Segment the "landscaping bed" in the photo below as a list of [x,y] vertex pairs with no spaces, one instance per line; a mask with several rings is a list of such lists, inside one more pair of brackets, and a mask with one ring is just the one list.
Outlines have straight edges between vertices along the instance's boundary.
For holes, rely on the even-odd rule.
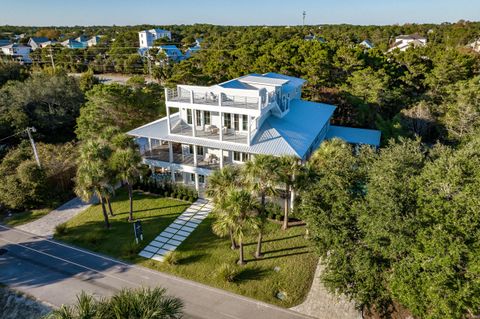
[[9,214],[5,213],[4,215],[0,216],[0,223],[13,227],[19,226],[27,223],[32,222],[44,216],[49,213],[53,209],[49,208],[44,208],[38,209],[27,210],[23,212],[14,212]]

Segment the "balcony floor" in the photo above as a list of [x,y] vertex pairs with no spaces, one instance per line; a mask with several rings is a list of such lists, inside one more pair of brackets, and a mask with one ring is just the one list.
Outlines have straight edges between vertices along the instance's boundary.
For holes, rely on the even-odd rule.
[[[247,144],[248,140],[247,139],[247,134],[237,132],[233,130],[227,130],[229,131],[223,134],[223,141],[232,142],[236,143]],[[192,127],[186,124],[180,123],[171,129],[171,133],[184,136],[193,137],[193,132]],[[200,129],[196,129],[196,137],[203,138],[220,141],[220,136],[218,133],[214,133]]]

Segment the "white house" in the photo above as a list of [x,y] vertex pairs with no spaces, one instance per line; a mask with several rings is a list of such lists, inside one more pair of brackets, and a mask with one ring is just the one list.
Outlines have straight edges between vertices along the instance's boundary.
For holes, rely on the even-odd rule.
[[31,50],[32,49],[28,46],[23,45],[14,43],[15,44],[11,44],[0,47],[2,53],[8,56],[11,56],[12,58],[20,60],[22,62],[30,63],[31,61],[29,54]]
[[86,41],[88,47],[94,46],[98,45],[101,39],[101,36],[92,36],[91,38]]
[[292,155],[303,161],[307,159],[323,140],[335,137],[342,138],[348,142],[378,146],[380,142],[380,131],[343,127],[330,125],[330,121],[336,106],[306,101],[301,98],[302,88],[305,82],[303,79],[272,73],[247,75],[220,84],[206,87],[202,86],[179,85],[175,88],[165,88],[166,106],[166,117],[157,120],[128,132],[129,135],[136,137],[143,159],[160,178],[164,178],[194,186],[197,190],[204,187],[211,172],[226,165],[240,164],[256,154],[270,154],[275,156]]
[[371,49],[375,47],[374,46],[368,39],[366,39],[362,41],[359,45],[367,49]]
[[31,47],[32,51],[42,47],[42,44],[51,42],[48,38],[44,37],[31,37],[28,42],[28,45]]
[[401,50],[399,51],[404,51],[411,47],[421,47],[426,45],[427,43],[427,38],[423,36],[421,36],[417,34],[412,34],[414,35],[401,35],[396,37],[395,40],[394,44],[392,46],[387,52],[391,52],[397,49]]
[[139,45],[140,49],[148,49],[153,47],[154,45],[154,41],[158,39],[165,38],[169,38],[167,39],[171,40],[171,32],[166,30],[160,29],[153,29],[149,30],[139,31]]
[[467,48],[469,48],[478,53],[480,53],[480,38],[475,41],[467,45]]

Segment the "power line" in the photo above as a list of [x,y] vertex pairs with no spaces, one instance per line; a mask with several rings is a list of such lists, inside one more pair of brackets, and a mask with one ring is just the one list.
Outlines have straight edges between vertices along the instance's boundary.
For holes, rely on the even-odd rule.
[[25,132],[25,130],[22,130],[22,131],[15,133],[9,136],[5,137],[1,139],[0,138],[0,142],[4,141],[5,140],[15,136],[21,134]]

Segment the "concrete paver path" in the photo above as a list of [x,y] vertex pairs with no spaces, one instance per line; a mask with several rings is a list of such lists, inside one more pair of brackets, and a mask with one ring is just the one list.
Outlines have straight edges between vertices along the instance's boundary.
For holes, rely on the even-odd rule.
[[320,276],[324,269],[324,267],[319,260],[319,262],[315,274],[311,289],[304,303],[290,309],[319,319],[362,319],[361,313],[355,309],[354,303],[349,301],[344,296],[336,296],[328,292],[320,279]]
[[211,204],[205,199],[198,199],[178,217],[177,217],[175,221],[164,230],[138,254],[141,256],[159,261],[163,261],[165,254],[176,249],[195,229],[208,215],[211,212],[212,208]]
[[65,222],[72,218],[76,215],[90,207],[92,203],[87,203],[83,202],[80,198],[76,197],[57,208],[46,215],[32,222],[16,227],[27,232],[42,236],[52,237],[55,231],[55,227],[60,224]]

